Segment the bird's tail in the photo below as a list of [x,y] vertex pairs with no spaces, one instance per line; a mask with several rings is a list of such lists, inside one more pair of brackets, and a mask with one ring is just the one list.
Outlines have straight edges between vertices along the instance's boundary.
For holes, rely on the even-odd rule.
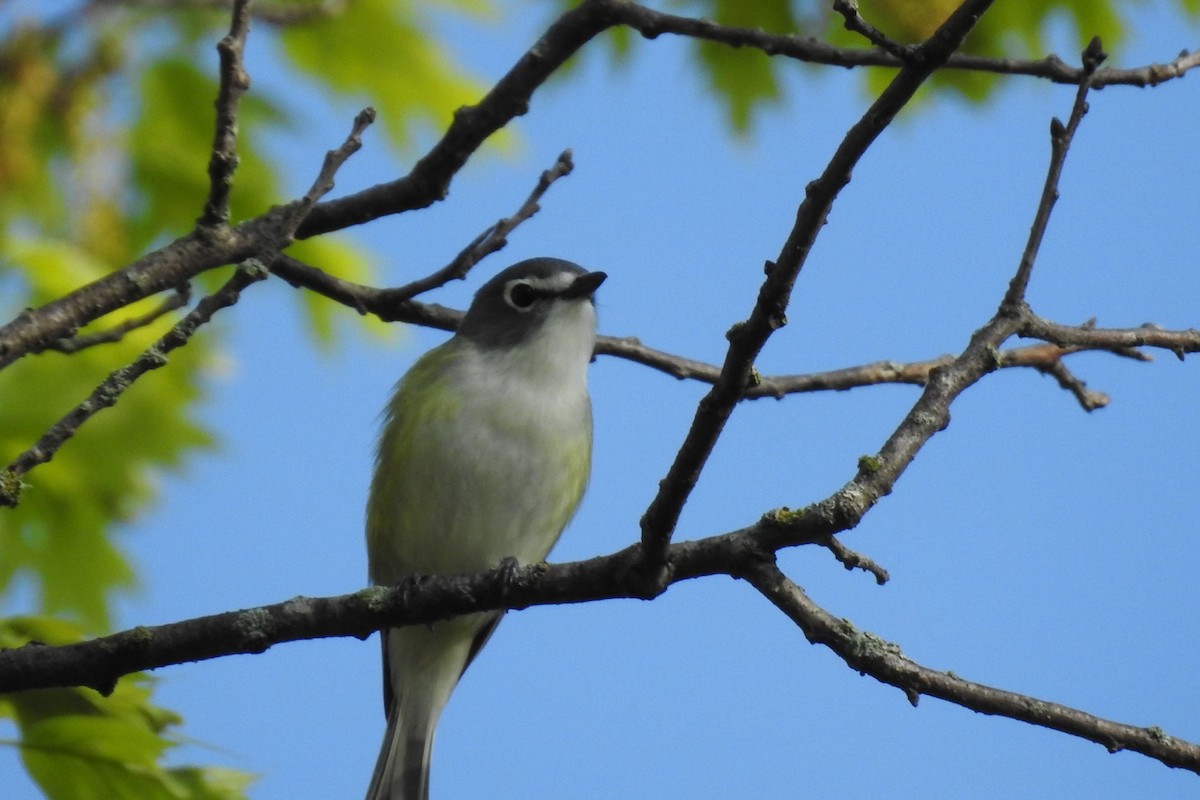
[[385,707],[388,713],[387,730],[367,795],[367,800],[428,800],[430,762],[435,729],[442,710],[464,670],[494,630],[502,615],[488,611],[426,626],[412,626],[387,630],[384,634]]
[[376,765],[365,800],[428,800],[429,775],[432,735],[410,737],[404,726],[400,725],[400,703],[393,703],[388,718],[388,724]]

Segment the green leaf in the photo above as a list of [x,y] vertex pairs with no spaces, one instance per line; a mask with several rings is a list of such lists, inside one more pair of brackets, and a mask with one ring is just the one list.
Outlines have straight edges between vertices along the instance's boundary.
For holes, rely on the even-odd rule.
[[[123,677],[107,698],[89,689],[78,688],[35,690],[6,695],[2,711],[16,720],[21,737],[17,744],[28,772],[50,800],[236,800],[242,797],[253,776],[222,768],[179,767],[167,769],[161,762],[165,753],[176,744],[168,734],[183,721],[177,714],[150,703],[153,681],[142,674]],[[0,646],[15,647],[32,640],[58,645],[78,640],[82,632],[54,619],[23,617],[0,622]]]
[[[208,358],[209,345],[203,335],[173,355],[169,367],[147,375],[122,396],[113,408],[102,410],[63,445],[52,461],[35,468],[25,479],[28,485],[19,507],[0,516],[0,597],[12,589],[18,576],[31,579],[45,612],[66,614],[92,631],[107,630],[110,594],[134,586],[134,572],[109,534],[112,525],[128,518],[153,497],[154,471],[178,466],[186,450],[211,444],[210,436],[189,417],[189,408],[200,396],[198,377]],[[164,320],[153,326],[133,331],[118,343],[93,347],[69,356],[52,352],[19,361],[0,373],[0,450],[6,462],[26,449],[113,370],[130,362],[162,333],[171,320]],[[56,241],[10,239],[0,243],[0,258],[19,267],[35,303],[101,275],[105,268],[80,250]],[[148,310],[156,301],[148,300],[110,316],[120,320]],[[90,327],[107,328],[115,319],[102,319]]]
[[[167,58],[147,66],[140,83],[141,105],[129,135],[132,175],[137,195],[131,202],[130,223],[136,250],[146,249],[166,235],[174,237],[191,229],[207,198],[209,183],[207,168],[214,127],[213,100],[218,92],[216,78],[198,69],[193,63],[179,58]],[[235,175],[231,203],[234,219],[259,214],[282,201],[276,173],[261,155],[253,132],[267,123],[283,123],[286,119],[278,107],[253,95],[245,95],[240,106],[238,151],[239,163]]]
[[[334,94],[339,103],[353,102],[376,107],[380,121],[394,143],[401,148],[411,143],[415,129],[422,123],[440,131],[449,124],[453,110],[479,99],[483,91],[479,84],[460,71],[444,48],[429,33],[428,21],[421,13],[422,4],[408,0],[356,0],[341,14],[281,32],[283,48],[294,64]],[[454,7],[469,9],[477,4],[454,3]]]
[[[777,62],[760,51],[749,48],[737,49],[711,42],[696,42],[697,57],[714,92],[725,105],[734,131],[744,134],[750,130],[753,112],[766,105],[779,102],[780,96],[776,75]],[[792,33],[797,31],[797,22],[792,13],[789,0],[765,0],[749,3],[738,0],[711,0],[710,15],[716,23],[735,27],[757,29],[775,33]]]

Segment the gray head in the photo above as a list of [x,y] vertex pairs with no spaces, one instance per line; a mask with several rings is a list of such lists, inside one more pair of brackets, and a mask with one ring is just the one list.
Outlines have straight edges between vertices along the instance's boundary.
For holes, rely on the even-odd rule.
[[[510,348],[530,339],[533,335],[559,325],[572,325],[576,319],[584,321],[594,334],[593,294],[607,276],[602,272],[589,272],[572,262],[553,258],[535,258],[520,262],[500,272],[478,290],[461,324],[457,335],[469,339],[478,346],[489,349]],[[587,314],[567,313],[572,307],[578,312],[580,304],[586,304]]]

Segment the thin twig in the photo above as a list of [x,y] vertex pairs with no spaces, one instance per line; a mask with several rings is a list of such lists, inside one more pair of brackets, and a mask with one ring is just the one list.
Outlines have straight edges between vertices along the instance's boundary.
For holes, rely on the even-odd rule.
[[232,277],[217,291],[201,300],[195,308],[154,344],[131,363],[114,371],[84,400],[52,426],[39,440],[6,467],[0,480],[0,505],[14,507],[18,503],[20,479],[36,466],[50,461],[58,450],[77,432],[80,426],[101,410],[113,406],[122,394],[147,372],[166,366],[170,352],[187,344],[198,328],[209,321],[216,312],[234,304],[245,287],[268,276],[266,269],[258,261],[248,261],[238,267]]
[[912,59],[914,50],[911,46],[906,46],[894,41],[873,26],[861,16],[857,0],[834,0],[833,9],[843,17],[846,29],[859,34],[881,50],[891,55],[902,63],[906,63]]
[[215,129],[208,171],[210,183],[208,199],[197,225],[202,231],[226,226],[229,221],[229,196],[239,159],[237,153],[237,115],[240,98],[249,87],[250,79],[244,67],[244,48],[250,25],[250,0],[234,0],[229,33],[217,45],[220,61],[220,82],[216,105]]
[[185,284],[149,312],[126,320],[106,330],[64,338],[51,343],[46,349],[68,354],[75,353],[99,345],[120,342],[128,333],[152,324],[162,317],[187,305],[190,301],[190,286]]
[[352,308],[361,314],[374,314],[384,321],[420,324],[444,330],[455,330],[463,312],[437,305],[414,302],[411,298],[462,276],[485,256],[502,248],[506,243],[506,237],[540,210],[539,201],[553,183],[573,170],[572,153],[568,150],[562,153],[552,167],[544,171],[528,197],[513,215],[502,219],[482,233],[462,250],[450,263],[427,276],[394,289],[380,289],[338,278],[283,253],[271,265],[272,271],[293,286],[311,290]]
[[1062,347],[1078,347],[1096,350],[1104,350],[1121,355],[1134,348],[1151,347],[1173,352],[1181,361],[1187,353],[1200,352],[1200,330],[1195,329],[1179,330],[1167,330],[1149,323],[1136,328],[1100,328],[1088,326],[1066,326],[1042,318],[1028,311],[1023,317],[1017,332],[1023,337],[1040,339]]
[[301,200],[297,202],[294,213],[299,217],[293,221],[297,226],[320,199],[334,188],[334,179],[337,172],[348,159],[362,147],[362,134],[376,120],[376,113],[373,107],[365,107],[356,114],[349,134],[342,144],[326,153],[321,167],[315,180]]
[[1068,151],[1081,121],[1088,109],[1087,96],[1095,72],[1106,57],[1098,37],[1094,37],[1084,51],[1083,60],[1085,77],[1079,84],[1068,122],[1065,126],[1058,118],[1052,118],[1050,128],[1052,154],[1039,204],[1019,266],[1002,301],[1002,306],[1011,313],[1019,313],[1025,304],[1025,294],[1035,260],[1053,208],[1058,198],[1058,186]]
[[560,178],[570,174],[574,167],[571,150],[567,149],[561,153],[553,166],[542,172],[536,185],[519,209],[510,217],[503,218],[487,229],[468,245],[447,265],[425,277],[393,289],[383,290],[380,301],[388,305],[400,303],[432,289],[441,287],[450,281],[463,279],[480,260],[506,246],[508,236],[523,222],[535,215],[540,209],[539,202],[551,185]]
[[1077,400],[1084,410],[1090,412],[1108,406],[1111,398],[1105,393],[1089,389],[1084,381],[1075,376],[1062,362],[1057,362],[1039,371],[1056,379],[1060,387],[1071,393]]
[[848,548],[836,536],[830,536],[819,543],[830,551],[833,555],[848,571],[857,569],[871,574],[876,580],[877,585],[885,585],[890,578],[888,571],[883,567],[873,560]]

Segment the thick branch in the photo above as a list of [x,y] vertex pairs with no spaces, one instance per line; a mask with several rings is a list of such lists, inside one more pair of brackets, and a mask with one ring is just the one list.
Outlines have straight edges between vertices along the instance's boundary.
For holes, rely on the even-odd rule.
[[[418,577],[390,588],[374,587],[352,594],[328,598],[298,598],[278,604],[151,627],[142,627],[76,644],[51,647],[36,644],[0,651],[0,693],[58,686],[89,686],[106,692],[120,676],[136,671],[241,653],[257,653],[283,642],[334,636],[365,637],[375,630],[402,624],[426,623],[484,609],[514,608],[634,596],[641,592],[640,581],[629,579],[638,554],[633,547],[620,552],[580,562],[522,567],[514,573],[506,567],[477,575]],[[739,532],[674,545],[672,555],[678,564],[673,581],[724,573],[762,557],[746,532]]]
[[[260,653],[281,642],[336,636],[366,637],[375,630],[400,624],[422,624],[473,611],[639,596],[639,550],[635,547],[583,562],[525,567],[515,572],[502,568],[478,575],[420,578],[389,588],[375,587],[339,597],[297,598],[276,604],[151,627],[140,627],[87,642],[53,647],[36,644],[0,651],[0,693],[64,686],[90,686],[102,692],[110,691],[122,674],[238,653]],[[675,568],[667,580],[672,583],[706,575],[727,574],[746,579],[800,627],[811,642],[828,646],[853,668],[904,690],[913,703],[924,693],[985,713],[1002,715],[1097,741],[1112,750],[1131,749],[1171,765],[1200,773],[1200,746],[1168,736],[1156,728],[1140,728],[1101,719],[1071,708],[971,682],[912,663],[898,648],[821,609],[779,571],[746,530],[669,546]]]
[[298,233],[299,239],[367,222],[382,216],[425,207],[445,197],[452,178],[488,137],[527,111],[532,94],[571,56],[595,36],[615,23],[615,9],[625,5],[617,0],[587,0],[559,17],[546,32],[495,85],[478,104],[459,109],[445,134],[405,177],[318,205]]

